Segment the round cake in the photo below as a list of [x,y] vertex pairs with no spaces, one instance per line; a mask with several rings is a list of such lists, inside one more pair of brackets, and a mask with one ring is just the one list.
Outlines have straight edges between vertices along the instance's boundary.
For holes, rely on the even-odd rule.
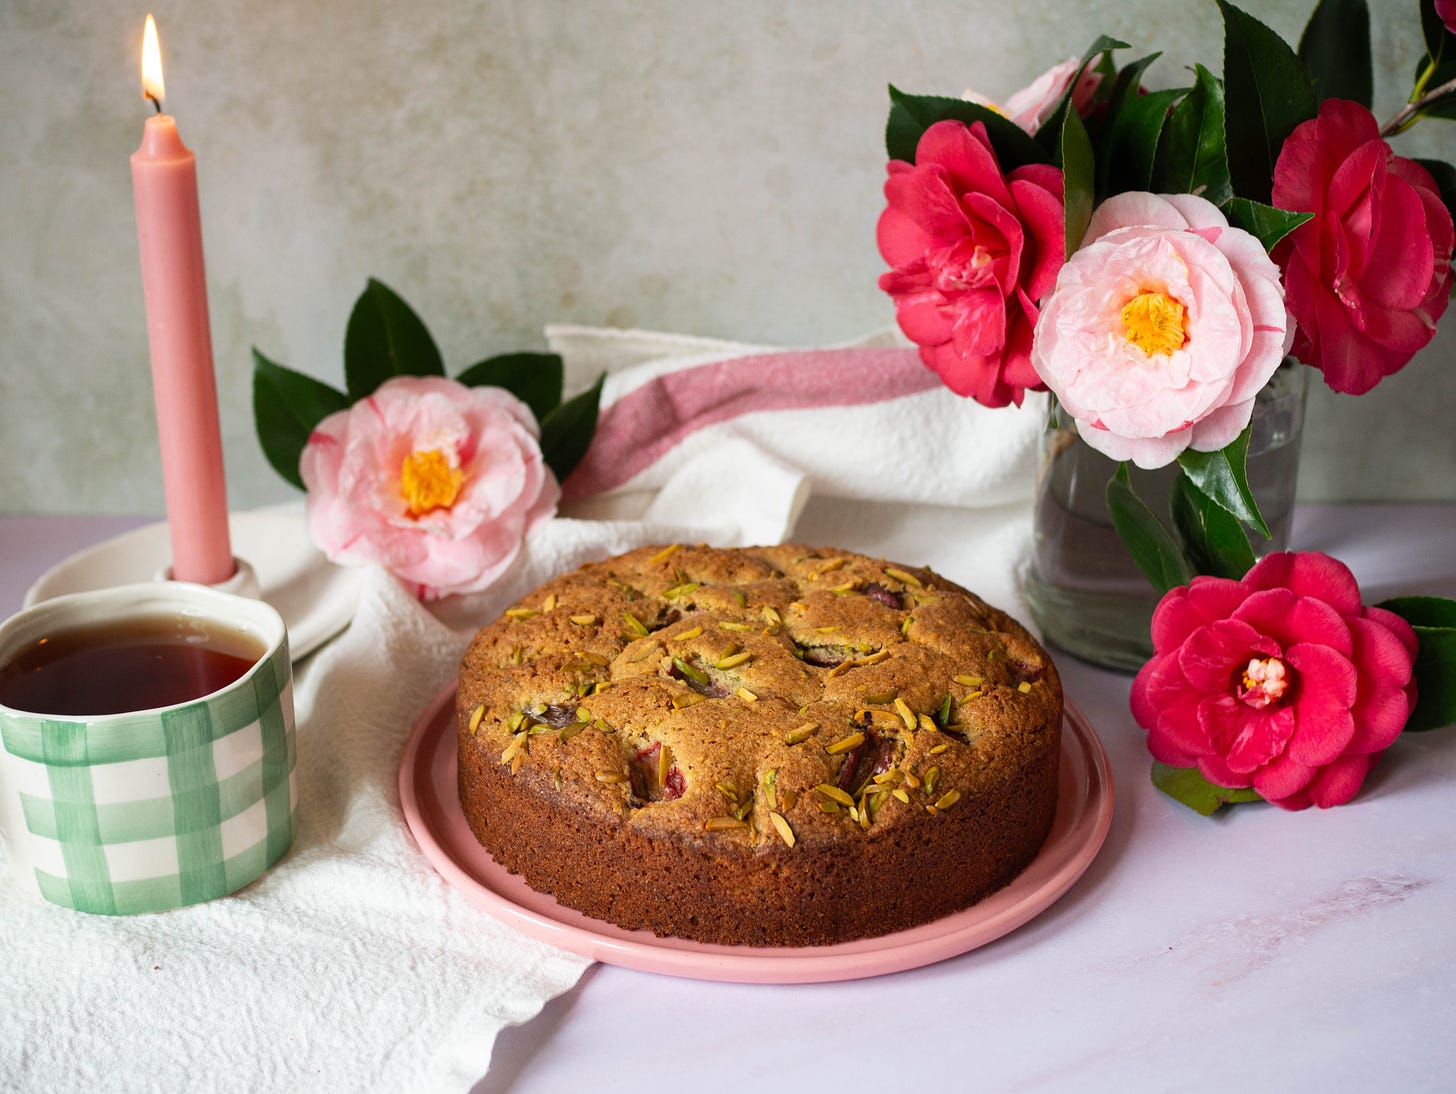
[[562,575],[533,592],[477,634],[462,662],[457,703],[460,801],[472,831],[497,862],[564,905],[619,926],[705,942],[761,946],[830,944],[897,931],[964,909],[1007,883],[1037,855],[1056,810],[1062,704],[1059,678],[1046,653],[1017,622],[934,572],[830,549],[788,545],[734,550],[672,545],[639,550]]

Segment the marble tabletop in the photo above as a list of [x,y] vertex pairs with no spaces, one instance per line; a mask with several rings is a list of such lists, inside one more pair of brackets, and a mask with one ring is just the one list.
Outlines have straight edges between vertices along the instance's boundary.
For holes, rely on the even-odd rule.
[[[991,1090],[1203,1090],[1238,1085],[1290,1090],[1449,1089],[1456,1059],[1456,729],[1416,735],[1397,741],[1350,805],[1292,815],[1258,803],[1204,819],[1153,790],[1143,736],[1126,710],[1130,679],[1059,656],[1064,684],[1102,739],[1111,763],[1117,803],[1110,835],[1090,869],[1062,899],[1023,927],[979,949],[926,968],[848,983],[772,987],[692,981],[599,965],[532,1021],[501,1034],[490,1070],[476,1091],[632,1090],[659,1085],[730,1091],[869,1082],[884,1089]],[[1291,542],[1337,555],[1355,571],[1368,601],[1414,592],[1456,597],[1456,505],[1300,506]],[[948,573],[957,571],[955,528],[963,512],[888,506],[866,523],[864,507],[815,500],[805,510],[796,537],[927,562]],[[65,555],[144,522],[136,518],[0,516],[0,614],[17,610],[28,583]]]

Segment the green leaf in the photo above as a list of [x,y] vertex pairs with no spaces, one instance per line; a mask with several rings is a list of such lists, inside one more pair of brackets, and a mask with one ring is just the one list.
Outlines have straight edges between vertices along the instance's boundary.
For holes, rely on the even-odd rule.
[[1226,0],[1217,0],[1223,16],[1225,32],[1224,53],[1225,125],[1230,173],[1234,193],[1267,204],[1270,198],[1274,166],[1284,142],[1297,125],[1317,114],[1317,100],[1298,57],[1276,33]]
[[1187,88],[1156,91],[1137,97],[1120,110],[1113,121],[1106,147],[1109,165],[1106,194],[1149,190],[1158,148],[1170,107],[1189,93]]
[[1133,490],[1125,461],[1109,481],[1106,491],[1107,508],[1115,529],[1141,571],[1160,594],[1187,583],[1191,579],[1192,570],[1173,538],[1154,514]]
[[1161,56],[1161,52],[1154,53],[1130,62],[1117,71],[1114,83],[1109,99],[1109,114],[1113,114],[1140,96],[1142,75],[1151,64]]
[[[1110,52],[1116,49],[1130,48],[1127,43],[1106,35],[1100,35],[1082,56],[1075,75],[1042,126],[1038,130],[1034,140],[1052,157],[1062,145],[1062,130],[1068,115],[1072,110],[1072,102],[1075,91],[1085,69],[1096,58],[1097,62],[1094,68],[1101,72],[1105,62],[1110,64]],[[1104,97],[1101,86],[1094,96],[1094,101]]]
[[1416,705],[1405,726],[1406,731],[1420,732],[1456,724],[1456,628],[1437,628],[1416,626],[1419,648],[1414,667],[1418,697]]
[[1413,626],[1456,629],[1456,600],[1431,596],[1406,596],[1388,599],[1377,606],[1399,615]]
[[559,482],[564,482],[586,453],[594,435],[598,419],[601,393],[606,374],[604,371],[591,387],[548,413],[541,422],[541,446],[544,459],[554,472]]
[[1404,728],[1408,732],[1421,732],[1456,724],[1456,601],[1430,596],[1392,598],[1378,605],[1399,615],[1414,627],[1419,645],[1414,667],[1417,689],[1417,702]]
[[1247,478],[1247,454],[1252,432],[1252,423],[1236,439],[1223,449],[1215,452],[1203,452],[1187,449],[1178,457],[1179,464],[1192,485],[1235,517],[1254,528],[1267,540],[1271,533],[1259,510]]
[[1110,175],[1113,167],[1109,139],[1119,117],[1128,104],[1139,96],[1141,75],[1161,54],[1155,53],[1128,63],[1117,71],[1107,104],[1099,119],[1089,128],[1089,132],[1096,132],[1097,174],[1096,191],[1101,199],[1116,191],[1109,187]]
[[1253,788],[1224,788],[1210,782],[1195,768],[1177,768],[1154,761],[1152,765],[1151,778],[1153,785],[1166,794],[1204,816],[1210,816],[1223,805],[1263,800]]
[[[1109,100],[1113,92],[1117,74],[1117,67],[1110,48],[1099,53],[1093,69],[1101,78],[1097,87],[1093,90],[1092,99],[1093,103],[1103,103]],[[1128,48],[1126,43],[1117,42],[1113,48]]]
[[1369,12],[1365,0],[1320,0],[1312,13],[1299,42],[1298,56],[1313,86],[1317,99],[1339,98],[1356,101],[1369,109],[1372,102],[1372,68]]
[[1200,64],[1195,66],[1196,84],[1169,118],[1157,149],[1151,191],[1158,193],[1195,193],[1220,206],[1232,195],[1224,133],[1225,118],[1223,90],[1210,71]]
[[383,382],[397,375],[444,376],[444,367],[440,352],[424,324],[412,309],[389,287],[371,278],[354,306],[346,328],[344,355],[346,386],[351,400],[357,401],[371,395]]
[[[1448,93],[1431,100],[1418,111],[1418,116],[1450,120],[1456,119],[1456,93]],[[1446,79],[1440,82],[1444,83],[1456,77],[1456,63],[1443,70],[1446,74]]]
[[[1413,103],[1445,84],[1456,78],[1456,35],[1446,29],[1444,21],[1435,11],[1433,0],[1419,0],[1421,22],[1427,55],[1416,62],[1409,101]],[[1402,132],[1419,117],[1456,119],[1456,94],[1445,94],[1424,105],[1414,116],[1407,119],[1395,132]]]
[[528,405],[538,422],[561,403],[564,367],[561,356],[550,353],[519,352],[494,356],[469,367],[457,377],[458,382],[472,387],[485,386],[501,387],[515,395]]
[[1072,111],[1064,120],[1060,153],[1063,172],[1064,203],[1065,257],[1069,259],[1080,245],[1091,217],[1094,203],[1093,186],[1094,165],[1092,148],[1085,127],[1076,113]]
[[1312,218],[1313,213],[1289,211],[1240,197],[1232,197],[1220,207],[1231,224],[1254,235],[1267,250],[1272,249],[1275,244],[1291,231]]
[[886,128],[886,148],[891,159],[914,163],[919,139],[931,125],[944,120],[956,120],[968,125],[978,121],[983,123],[1002,170],[1007,172],[1029,163],[1047,163],[1052,158],[1021,128],[987,107],[966,100],[934,96],[907,95],[890,85],[891,106]]
[[1431,173],[1439,191],[1442,200],[1456,222],[1456,168],[1444,161],[1422,158],[1415,161]]
[[1195,487],[1186,476],[1179,474],[1174,481],[1170,498],[1173,520],[1185,553],[1198,573],[1240,580],[1255,563],[1254,554],[1241,524],[1234,516]]
[[314,428],[328,415],[348,408],[350,401],[343,393],[306,375],[276,364],[254,348],[253,405],[256,431],[265,456],[273,468],[289,483],[304,490],[299,468],[301,454]]
[[[1439,69],[1446,63],[1456,61],[1456,36],[1447,30],[1443,19],[1435,11],[1434,0],[1419,0],[1423,36],[1430,64]],[[1443,82],[1440,78],[1428,83],[1428,87],[1438,86]]]

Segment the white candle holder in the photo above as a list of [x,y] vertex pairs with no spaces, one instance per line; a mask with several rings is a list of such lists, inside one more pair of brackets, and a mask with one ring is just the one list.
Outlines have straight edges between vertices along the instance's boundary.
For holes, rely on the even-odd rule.
[[[262,588],[255,570],[247,561],[233,556],[235,568],[233,575],[221,582],[212,584],[208,587],[221,592],[254,599],[263,599]],[[172,568],[170,565],[156,572],[155,581],[174,581]]]
[[[364,569],[331,564],[310,540],[300,505],[294,504],[230,514],[230,537],[235,551],[233,576],[213,588],[270,603],[284,618],[289,631],[290,650],[295,659],[305,656],[346,626],[357,608]],[[34,582],[24,597],[25,607],[59,595],[119,585],[170,579],[172,558],[168,523],[159,522],[130,530],[61,560]]]

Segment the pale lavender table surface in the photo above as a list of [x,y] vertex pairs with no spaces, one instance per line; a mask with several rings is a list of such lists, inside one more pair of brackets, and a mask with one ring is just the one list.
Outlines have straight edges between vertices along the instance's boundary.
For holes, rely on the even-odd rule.
[[[1352,803],[1340,809],[1291,814],[1254,804],[1205,820],[1158,794],[1147,782],[1149,755],[1126,707],[1130,679],[1059,657],[1066,690],[1096,727],[1112,763],[1117,805],[1109,841],[1082,880],[1050,910],[998,942],[935,966],[866,981],[784,988],[703,983],[598,966],[534,1020],[503,1033],[479,1091],[636,1090],[660,1082],[706,1090],[817,1088],[861,1075],[886,1089],[993,1090],[1201,1090],[1237,1083],[1276,1089],[1448,1089],[1456,1059],[1456,729],[1401,739]],[[1456,505],[1302,506],[1296,513],[1292,544],[1335,554],[1353,569],[1369,601],[1415,592],[1456,597]],[[14,612],[33,578],[73,551],[146,522],[139,518],[0,516],[0,614]],[[872,546],[892,557],[954,535],[954,514],[904,508]],[[812,502],[796,532],[804,540],[834,542],[862,524],[858,508]]]

